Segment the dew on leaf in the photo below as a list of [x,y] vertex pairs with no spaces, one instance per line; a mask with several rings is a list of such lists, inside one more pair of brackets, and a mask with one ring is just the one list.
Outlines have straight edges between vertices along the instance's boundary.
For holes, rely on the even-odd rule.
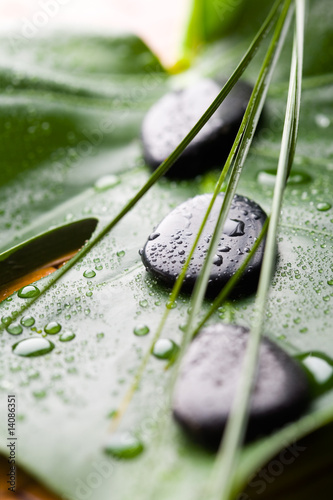
[[47,395],[47,394],[46,390],[41,390],[37,391],[34,391],[33,394],[36,399],[44,399]]
[[44,328],[45,333],[52,335],[59,333],[62,327],[61,326],[58,322],[54,321],[52,321],[48,323]]
[[144,336],[148,334],[149,332],[150,331],[148,326],[144,325],[140,325],[136,327],[135,327],[133,331],[136,336]]
[[10,316],[3,316],[1,319],[1,323],[6,326],[10,324],[12,320],[12,317]]
[[86,270],[85,272],[84,270],[83,276],[86,278],[92,278],[96,276],[96,272],[93,270]]
[[67,331],[60,334],[59,339],[62,342],[68,342],[74,339],[76,335],[73,332]]
[[313,351],[296,356],[297,359],[301,361],[301,362],[308,372],[312,381],[314,384],[314,392],[320,394],[333,387],[333,359],[321,352]]
[[316,207],[318,211],[328,211],[331,207],[332,205],[330,203],[326,202],[321,202],[317,204]]
[[22,333],[23,331],[23,330],[22,326],[18,323],[12,323],[6,327],[7,332],[11,334],[12,335],[18,335]]
[[135,457],[142,453],[144,449],[143,445],[139,439],[132,435],[128,433],[120,433],[111,436],[105,446],[104,451],[107,455],[122,459],[130,459]]
[[23,316],[21,320],[21,324],[26,327],[30,327],[34,325],[35,323],[35,318],[31,316],[27,315],[28,316]]
[[40,295],[40,291],[36,286],[32,285],[29,285],[22,288],[18,291],[18,296],[21,298],[32,298],[36,297]]
[[33,337],[26,339],[22,340],[12,346],[13,351],[16,355],[24,357],[35,357],[39,356],[44,355],[50,352],[54,349],[54,344],[48,340],[42,337]]
[[164,338],[157,340],[154,345],[152,353],[156,358],[161,359],[172,359],[177,353],[179,349],[178,345],[173,341],[170,339],[169,339]]

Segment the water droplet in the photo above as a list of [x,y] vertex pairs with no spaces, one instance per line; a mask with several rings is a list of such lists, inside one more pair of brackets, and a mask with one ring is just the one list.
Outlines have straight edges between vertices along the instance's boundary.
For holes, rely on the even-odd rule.
[[153,241],[154,240],[160,236],[160,233],[156,232],[154,232],[150,234],[148,238],[149,241]]
[[144,300],[139,301],[139,305],[144,308],[146,308],[148,306],[148,302],[145,298]]
[[[275,185],[277,172],[273,169],[266,169],[259,172],[257,179],[259,183],[265,186],[273,187]],[[311,182],[312,179],[311,176],[306,173],[299,170],[295,170],[293,169],[290,174],[287,183],[291,185],[305,184]]]
[[96,181],[94,186],[97,191],[103,191],[115,186],[120,182],[119,178],[113,175],[107,175],[100,178]]
[[138,336],[144,336],[148,334],[149,332],[150,331],[148,326],[144,325],[140,325],[140,326],[134,328],[134,334]]
[[326,115],[322,114],[316,114],[315,119],[315,121],[318,126],[322,128],[328,128],[331,122],[329,118]]
[[18,335],[22,333],[23,331],[23,330],[22,326],[18,323],[13,323],[6,327],[7,332],[11,334],[12,335]]
[[96,336],[97,339],[99,340],[103,339],[105,335],[103,334],[105,333],[97,333]]
[[120,257],[124,257],[125,255],[125,251],[123,250],[121,250],[117,252],[117,256]]
[[179,349],[178,345],[173,341],[170,339],[163,338],[156,341],[154,345],[153,350],[152,352],[155,357],[159,359],[172,359],[177,353]]
[[314,384],[314,392],[320,394],[333,387],[333,360],[325,354],[320,352],[308,352],[295,357],[300,360],[310,375],[311,379]]
[[171,310],[172,309],[178,308],[177,307],[177,302],[175,301],[170,301],[172,300],[168,301],[166,304],[166,307]]
[[2,325],[3,323],[6,327],[9,323],[10,325],[10,323],[12,320],[11,316],[3,316],[1,319]]
[[219,266],[223,263],[223,259],[222,256],[218,255],[215,255],[213,259],[213,264]]
[[316,210],[323,211],[327,211],[331,208],[331,204],[327,202],[322,202],[318,203],[316,207],[318,209]]
[[51,321],[46,325],[44,329],[45,333],[52,335],[58,334],[61,329],[61,325],[58,322],[54,321]]
[[327,284],[331,286],[333,285],[333,279],[329,280],[328,279]]
[[245,225],[243,221],[235,219],[228,219],[225,224],[223,230],[224,234],[226,234],[229,236],[243,236],[244,232],[244,227]]
[[21,324],[26,327],[30,327],[34,325],[35,323],[35,319],[31,316],[23,316],[21,320]]
[[68,331],[67,332],[63,332],[59,337],[59,340],[62,342],[66,342],[70,341],[74,339],[76,335],[72,332]]
[[35,286],[33,285],[29,285],[22,288],[18,291],[18,296],[21,298],[31,298],[36,297],[40,294],[40,290]]
[[54,344],[48,340],[42,337],[34,337],[22,340],[12,346],[13,352],[17,355],[24,357],[33,357],[40,356],[46,354],[50,352],[54,349]]
[[92,278],[96,276],[96,272],[93,270],[86,270],[83,274],[84,277],[87,278]]
[[47,393],[45,390],[40,390],[38,391],[34,391],[33,394],[36,399],[42,399],[46,397]]
[[119,458],[126,459],[130,459],[135,457],[141,453],[144,449],[143,444],[134,436],[128,433],[122,433],[120,434],[116,434],[111,437],[104,448],[104,452],[108,455]]

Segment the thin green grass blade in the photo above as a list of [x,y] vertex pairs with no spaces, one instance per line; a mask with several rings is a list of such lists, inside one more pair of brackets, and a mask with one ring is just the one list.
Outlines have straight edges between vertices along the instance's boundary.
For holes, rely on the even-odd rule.
[[225,301],[228,297],[240,279],[243,274],[250,263],[258,248],[263,240],[264,236],[266,235],[270,218],[268,217],[265,222],[261,232],[251,250],[235,273],[228,281],[219,294],[214,300],[212,306],[196,327],[192,335],[193,338],[198,334],[200,330],[208,320]]
[[296,36],[293,49],[288,98],[286,110],[276,182],[273,199],[271,220],[269,226],[263,263],[259,283],[254,320],[245,357],[239,385],[236,392],[234,403],[232,407],[221,446],[217,457],[212,476],[205,495],[209,500],[226,499],[232,498],[235,467],[239,457],[239,450],[244,437],[247,419],[247,412],[256,369],[259,349],[263,328],[267,298],[274,267],[276,248],[276,237],[282,202],[284,188],[286,183],[291,156],[295,148],[294,142],[297,136],[297,130],[294,130],[295,116],[300,112],[296,108],[299,103],[296,97],[296,77],[298,69],[302,67],[302,60],[303,52],[298,53],[298,41],[301,41],[304,28],[304,0],[296,0],[298,12],[297,33],[301,29],[301,34]]

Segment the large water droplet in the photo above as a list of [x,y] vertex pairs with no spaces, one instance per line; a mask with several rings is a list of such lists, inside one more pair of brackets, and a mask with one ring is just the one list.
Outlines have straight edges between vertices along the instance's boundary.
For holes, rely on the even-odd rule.
[[34,337],[22,340],[12,346],[13,352],[17,355],[24,357],[35,357],[39,356],[44,355],[50,352],[54,349],[54,344],[48,340],[42,337]]
[[31,298],[36,297],[40,294],[40,290],[35,286],[33,285],[29,285],[22,288],[18,291],[18,296],[21,298]]
[[23,331],[22,326],[18,323],[13,323],[6,327],[7,332],[11,334],[12,335],[18,335],[22,333]]
[[27,316],[22,317],[21,322],[22,325],[26,327],[30,327],[34,325],[35,323],[35,319],[31,316],[27,315]]
[[54,321],[51,321],[46,325],[44,329],[45,333],[52,335],[58,334],[61,329],[61,325],[58,322]]
[[144,449],[143,445],[138,438],[128,433],[112,435],[108,442],[104,448],[104,452],[109,455],[119,458],[126,459],[130,459],[135,457],[141,453]]
[[10,316],[3,316],[1,319],[1,323],[6,326],[11,323],[12,319],[12,317]]
[[314,385],[314,391],[316,394],[320,394],[332,388],[333,386],[333,359],[332,359],[323,353],[319,352],[308,352],[295,357],[300,360],[310,375],[311,380]]
[[134,328],[134,334],[138,336],[144,336],[148,334],[149,332],[150,331],[148,326],[144,325],[141,325]]
[[321,202],[319,203],[318,203],[316,207],[318,209],[316,210],[323,211],[328,211],[331,207],[332,205],[330,203],[326,202]]
[[72,332],[68,331],[67,332],[63,332],[59,337],[59,340],[62,342],[66,342],[70,341],[74,339],[76,335]]
[[96,276],[96,272],[93,270],[86,270],[85,272],[84,270],[83,276],[86,278],[92,278]]
[[155,357],[159,359],[172,359],[177,353],[179,349],[178,345],[173,341],[170,339],[163,338],[156,341],[154,345],[153,350],[152,352]]

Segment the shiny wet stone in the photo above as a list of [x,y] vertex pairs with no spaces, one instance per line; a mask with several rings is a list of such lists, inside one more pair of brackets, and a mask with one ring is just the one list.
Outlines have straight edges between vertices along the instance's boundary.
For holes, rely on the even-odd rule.
[[[217,81],[209,79],[202,79],[193,85],[187,88],[170,92],[160,99],[148,112],[144,119],[141,132],[145,162],[154,170],[165,160],[187,134],[216,97],[225,83],[225,80]],[[238,82],[214,114],[184,151],[166,175],[170,177],[183,178],[190,178],[203,172],[215,166],[221,166],[228,154],[235,138],[253,88],[245,82]]]
[[[204,328],[191,344],[182,362],[173,397],[173,415],[185,430],[198,440],[210,446],[218,447],[238,384],[249,333],[248,329],[234,325],[217,324]],[[306,407],[309,397],[309,386],[307,377],[299,364],[270,340],[264,339],[260,348],[260,361],[250,407],[247,435],[248,439],[269,433],[275,429],[297,418]]]
[[[210,201],[212,195],[206,194],[194,197],[181,204],[162,220],[149,237],[141,253],[142,260],[147,270],[160,280],[172,287],[184,264],[193,244]],[[208,295],[213,296],[217,294],[239,267],[250,251],[261,231],[266,218],[266,214],[259,205],[245,197],[236,195],[228,215],[212,265],[207,291]],[[217,220],[222,203],[225,194],[221,193],[216,200],[197,248],[189,265],[183,285],[183,290],[192,290],[201,270]],[[234,295],[244,295],[253,292],[256,288],[263,256],[264,240],[259,246],[256,253],[234,291]]]

